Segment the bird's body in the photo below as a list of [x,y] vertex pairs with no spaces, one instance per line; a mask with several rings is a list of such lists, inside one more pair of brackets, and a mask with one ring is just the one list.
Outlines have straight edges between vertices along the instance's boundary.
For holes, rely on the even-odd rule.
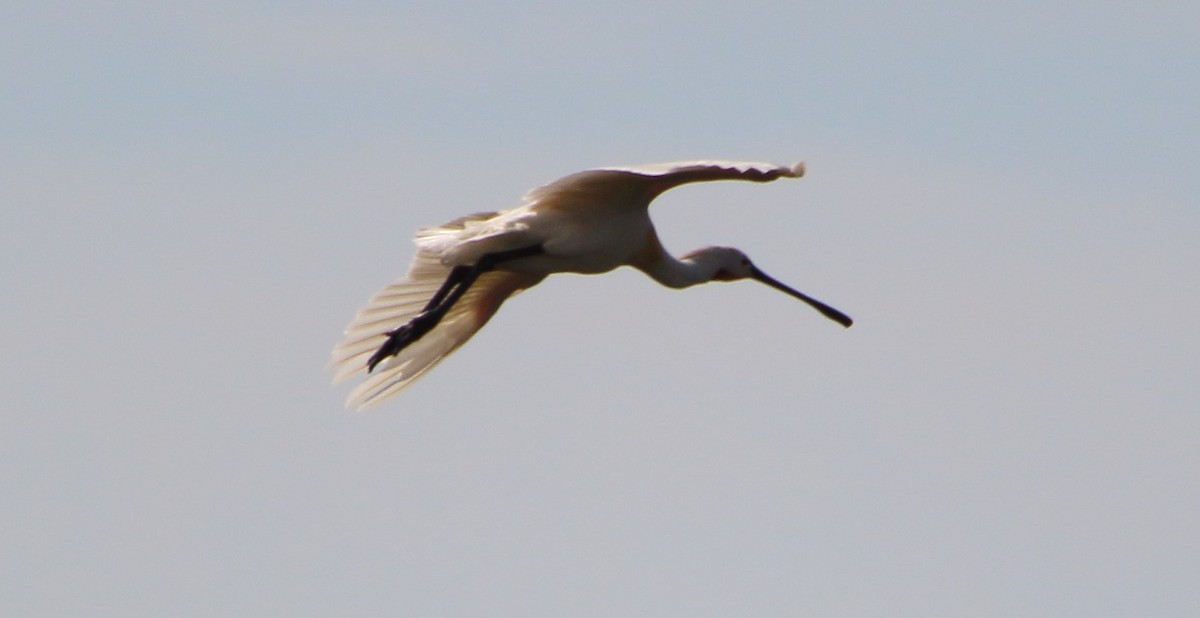
[[764,275],[737,249],[710,247],[676,258],[664,251],[647,211],[651,201],[665,190],[686,183],[730,179],[762,182],[803,175],[803,164],[788,167],[759,163],[723,162],[691,162],[626,168],[603,168],[576,173],[529,192],[522,205],[506,211],[471,214],[441,226],[423,229],[416,234],[417,251],[406,278],[395,282],[377,293],[346,328],[344,339],[334,348],[331,363],[337,381],[365,371],[371,374],[351,392],[346,405],[365,409],[399,392],[456,349],[482,327],[507,298],[542,281],[549,274],[564,272],[591,274],[607,272],[621,266],[634,266],[667,287],[680,288],[709,281],[755,278],[808,302],[827,316],[849,327],[849,317]]

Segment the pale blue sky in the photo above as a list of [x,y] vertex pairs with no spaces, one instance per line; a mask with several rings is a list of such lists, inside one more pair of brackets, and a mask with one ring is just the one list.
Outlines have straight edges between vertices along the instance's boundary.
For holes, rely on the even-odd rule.
[[[985,7],[935,1],[907,3],[430,3],[7,3],[0,11],[0,243],[3,442],[0,446],[0,613],[6,616],[731,616],[1191,616],[1200,605],[1200,331],[1193,316],[1200,301],[1200,47],[1200,7],[1180,2],[1001,2]],[[695,158],[808,161],[803,180],[687,187],[666,195],[653,211],[665,244],[678,253],[706,244],[738,245],[776,277],[848,311],[858,322],[847,332],[776,292],[746,282],[669,292],[635,272],[556,277],[508,304],[480,335],[409,391],[367,415],[341,409],[348,387],[330,387],[324,365],[342,327],[371,293],[405,271],[415,228],[516,203],[524,190],[581,168]]]

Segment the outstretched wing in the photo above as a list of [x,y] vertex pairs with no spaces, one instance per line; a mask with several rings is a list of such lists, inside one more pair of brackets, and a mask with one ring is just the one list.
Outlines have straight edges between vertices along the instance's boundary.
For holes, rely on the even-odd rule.
[[[508,297],[536,283],[541,277],[498,271],[481,275],[435,328],[398,354],[383,361],[349,395],[346,406],[362,410],[375,405],[403,390],[463,344],[481,328]],[[387,339],[386,333],[406,323],[418,314],[442,284],[449,272],[436,255],[425,251],[418,251],[406,278],[392,283],[374,295],[346,328],[344,339],[333,348],[329,367],[335,371],[334,383],[366,371],[367,360]]]
[[600,169],[624,172],[651,177],[663,182],[670,182],[672,186],[693,182],[724,180],[741,180],[761,182],[773,181],[781,177],[802,177],[805,171],[804,163],[800,162],[787,166],[758,162],[708,161],[690,161],[623,167],[609,167]]
[[622,167],[609,167],[587,170],[566,176],[529,192],[525,197],[526,202],[552,203],[558,200],[580,201],[584,200],[607,201],[622,200],[632,205],[639,202],[638,198],[648,201],[667,190],[686,183],[728,180],[767,182],[783,177],[802,177],[805,171],[803,162],[787,166],[758,162],[710,161],[690,161]]

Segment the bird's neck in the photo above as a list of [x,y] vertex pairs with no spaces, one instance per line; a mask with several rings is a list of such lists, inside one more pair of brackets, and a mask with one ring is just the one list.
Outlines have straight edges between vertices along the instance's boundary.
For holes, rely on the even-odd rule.
[[682,258],[676,258],[664,252],[658,259],[642,268],[645,273],[664,286],[676,289],[680,289],[711,281],[716,268],[700,255],[695,256],[689,255]]

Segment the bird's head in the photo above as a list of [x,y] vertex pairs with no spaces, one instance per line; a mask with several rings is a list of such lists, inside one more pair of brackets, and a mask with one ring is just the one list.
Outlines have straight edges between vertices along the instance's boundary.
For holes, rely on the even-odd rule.
[[778,281],[755,266],[745,253],[738,249],[729,247],[708,247],[692,252],[683,258],[691,262],[708,274],[708,281],[733,281],[745,279],[752,279],[783,292],[808,304],[830,319],[846,327],[851,326],[853,322],[849,316],[826,304]]
[[705,247],[684,256],[684,260],[691,261],[707,275],[707,281],[733,281],[748,278],[753,276],[754,267],[750,259],[741,251],[735,248],[727,247]]

